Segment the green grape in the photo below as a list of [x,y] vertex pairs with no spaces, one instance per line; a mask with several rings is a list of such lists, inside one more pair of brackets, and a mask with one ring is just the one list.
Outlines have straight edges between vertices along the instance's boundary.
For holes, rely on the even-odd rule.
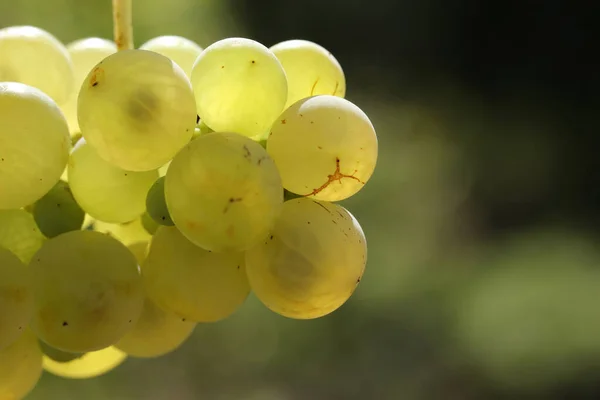
[[33,294],[29,269],[13,254],[0,246],[0,354],[2,349],[13,343],[23,332],[28,325],[33,313]]
[[43,356],[43,369],[52,374],[61,377],[71,379],[89,379],[103,375],[121,365],[127,358],[127,354],[112,346],[100,350],[86,353],[72,360],[64,362],[54,360],[47,356]]
[[257,143],[246,137],[233,133],[211,133],[202,136],[191,142],[174,158],[166,176],[165,188],[166,200],[172,219],[177,227],[189,240],[205,249],[215,251],[243,251],[257,243],[267,235],[281,209],[283,198],[283,191],[279,174],[275,165],[264,149]]
[[142,221],[142,216],[132,221],[121,224],[113,224],[100,221],[95,221],[93,225],[93,230],[99,232],[104,233],[116,239],[127,246],[137,242],[146,242],[151,239],[151,234],[148,233],[144,227]]
[[201,119],[197,125],[197,130],[198,128],[199,132],[198,136],[205,134],[215,132],[203,121]]
[[192,41],[183,37],[175,36],[161,36],[152,39],[143,44],[140,48],[142,50],[146,50],[155,52],[167,57],[180,66],[189,79],[191,76],[192,68],[195,61],[202,52],[202,49],[199,45]]
[[357,193],[371,177],[377,160],[378,146],[376,133],[366,114],[349,101],[338,97],[323,95],[301,100],[290,107],[282,114],[273,126],[267,144],[267,151],[275,162],[280,172],[284,188],[293,193],[328,201],[337,201],[345,199]]
[[151,243],[149,252],[142,269],[144,283],[148,297],[160,307],[177,315],[178,317],[197,322],[212,322],[220,320],[232,314],[245,300],[249,293],[248,281],[245,273],[244,256],[242,252],[230,252],[216,253],[205,250],[188,241],[175,227],[159,227]]
[[274,45],[270,49],[281,63],[286,73],[288,85],[288,98],[285,108],[287,108],[297,101],[311,96],[327,94],[341,97],[345,97],[346,85],[344,73],[339,63],[331,53],[316,43],[304,40],[289,40]]
[[141,220],[142,225],[145,231],[150,235],[154,235],[154,234],[160,225],[154,221],[147,212],[142,215]]
[[73,231],[61,235],[47,241],[34,257],[30,265],[34,277],[33,282],[35,297],[34,314],[31,326],[41,340],[60,350],[71,352],[86,352],[100,350],[117,342],[135,323],[141,312],[143,304],[143,289],[140,275],[136,260],[129,250],[116,240],[98,232],[88,231]]
[[84,221],[85,213],[75,200],[67,183],[60,180],[49,192],[36,202],[34,206],[33,215],[39,229],[46,237],[51,238],[66,232],[81,229],[82,225]]
[[134,220],[144,212],[146,195],[158,175],[157,170],[141,172],[126,171],[102,159],[94,149],[82,139],[74,148],[69,161],[68,174],[70,188],[78,204],[89,214],[96,219],[112,223],[121,223]]
[[142,265],[143,262],[146,258],[148,252],[149,246],[149,242],[147,241],[141,241],[139,242],[135,242],[128,245],[128,247],[131,252],[135,257],[138,263],[138,265]]
[[41,349],[44,356],[49,358],[54,361],[61,363],[69,362],[81,357],[84,353],[71,353],[56,349],[51,346],[40,340],[39,341],[39,345]]
[[247,273],[252,290],[261,301],[271,310],[284,316],[297,319],[309,319],[321,317],[334,311],[347,301],[360,281],[366,264],[367,247],[364,234],[356,219],[343,207],[330,203],[301,198],[285,202],[282,213],[270,235],[266,240],[246,253]]
[[24,210],[0,210],[0,246],[10,251],[18,257],[23,263],[28,264],[32,257],[42,246],[46,239],[39,230],[32,215]]
[[285,73],[277,58],[263,45],[253,40],[240,38],[230,38],[216,42],[204,50],[194,64],[191,78],[195,96],[198,114],[203,121],[215,131],[236,132],[251,137],[255,137],[264,135],[284,108],[287,97],[287,83]]
[[[27,26],[17,26],[0,29],[0,67],[0,82],[19,82],[37,88],[42,91],[59,104],[65,102],[73,89],[73,69],[69,54],[63,44],[46,31],[35,27]],[[29,114],[29,119],[40,126],[46,128],[44,123]]]
[[160,225],[173,226],[174,224],[170,216],[165,199],[164,182],[165,178],[160,176],[152,186],[148,192],[146,200],[146,209],[148,214],[156,223]]
[[145,171],[157,169],[170,160],[191,139],[195,126],[196,110],[194,96],[189,80],[179,66],[168,58],[153,52],[141,50],[127,50],[118,52],[102,60],[89,74],[82,85],[78,99],[78,120],[84,137],[103,159],[123,169],[133,171]]
[[[170,165],[171,161],[170,159],[169,162],[168,162],[158,169],[159,176],[161,177],[166,176],[166,174]],[[196,132],[196,127],[195,130]]]
[[12,345],[0,350],[0,399],[5,400],[16,400],[23,399],[36,385],[40,378],[42,373],[42,354],[36,336],[28,328]]
[[68,124],[72,136],[80,132],[79,124],[77,118],[77,100],[80,89],[85,79],[91,70],[102,60],[118,50],[114,42],[100,38],[85,38],[73,42],[67,45],[66,48],[72,60],[74,75],[74,85],[69,96],[67,101],[60,105]]
[[55,185],[66,167],[71,146],[67,124],[58,107],[49,97],[37,89],[18,83],[0,82],[0,209],[17,209],[28,205],[39,199]]

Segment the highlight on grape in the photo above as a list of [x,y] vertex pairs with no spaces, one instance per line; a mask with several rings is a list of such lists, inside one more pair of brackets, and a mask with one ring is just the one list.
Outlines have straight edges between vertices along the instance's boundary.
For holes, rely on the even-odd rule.
[[[318,319],[336,310],[350,298],[362,278],[367,260],[367,240],[357,219],[337,202],[359,193],[373,174],[378,154],[377,136],[370,119],[358,106],[345,99],[346,83],[342,67],[327,49],[305,40],[288,40],[269,47],[246,38],[227,38],[203,48],[187,38],[162,35],[143,44],[139,49],[130,48],[131,28],[125,12],[115,12],[116,41],[89,37],[64,45],[49,33],[29,25],[0,29],[0,274],[0,398],[21,399],[37,384],[43,370],[64,378],[85,379],[99,376],[121,365],[128,357],[155,358],[177,350],[193,333],[197,323],[213,323],[234,314],[252,291],[271,311],[293,319]],[[114,2],[127,7],[128,0]]]

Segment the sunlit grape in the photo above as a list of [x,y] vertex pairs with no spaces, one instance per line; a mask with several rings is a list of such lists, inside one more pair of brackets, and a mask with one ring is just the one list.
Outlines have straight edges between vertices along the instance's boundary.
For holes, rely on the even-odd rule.
[[194,63],[203,50],[199,45],[192,41],[183,37],[177,36],[161,36],[152,39],[143,44],[140,48],[142,50],[146,50],[153,51],[169,58],[182,68],[185,74],[189,77],[191,77],[192,68]]
[[0,350],[0,399],[7,400],[17,400],[22,399],[34,388],[41,376],[42,372],[42,354],[36,337],[29,329],[25,329],[23,334],[12,345]]

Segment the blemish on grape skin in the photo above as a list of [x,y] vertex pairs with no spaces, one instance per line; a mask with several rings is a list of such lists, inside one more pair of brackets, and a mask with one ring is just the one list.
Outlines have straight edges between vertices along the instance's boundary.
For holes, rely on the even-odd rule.
[[104,74],[104,70],[100,67],[96,67],[92,72],[91,77],[90,75],[89,83],[91,87],[96,87],[99,83],[99,81],[103,78]]
[[231,204],[238,202],[240,202],[244,199],[240,197],[238,198],[229,198],[229,199],[228,203],[224,209],[223,213],[227,213]]
[[328,175],[328,179],[323,185],[315,189],[310,193],[303,196],[312,196],[317,194],[329,186],[332,182],[337,181],[341,184],[341,180],[344,178],[348,178],[356,180],[364,185],[365,183],[358,178],[354,176],[358,171],[356,170],[350,175],[345,174],[341,173],[340,168],[340,160],[337,156],[335,160],[336,164],[336,167],[333,174]]
[[324,149],[320,146],[318,146],[316,147],[320,150]]
[[287,120],[286,122],[286,119],[282,119],[284,120],[281,120],[281,124],[286,124]]
[[320,78],[317,78],[313,85],[311,89],[310,96],[313,96],[314,94],[314,92],[316,88],[316,86]]
[[63,327],[65,327],[69,325],[67,321],[64,321],[62,324]]

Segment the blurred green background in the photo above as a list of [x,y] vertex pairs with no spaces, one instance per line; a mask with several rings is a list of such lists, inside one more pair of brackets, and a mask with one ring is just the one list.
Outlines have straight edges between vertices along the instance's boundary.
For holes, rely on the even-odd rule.
[[[369,258],[366,273],[353,298],[336,313],[314,321],[294,321],[272,314],[252,296],[234,316],[221,323],[200,325],[191,340],[175,353],[157,360],[130,360],[107,376],[85,381],[66,381],[46,374],[29,399],[213,399],[217,400],[392,399],[404,400],[537,399],[600,399],[600,258],[598,240],[600,213],[600,167],[594,126],[598,104],[598,70],[593,66],[591,46],[598,6],[583,3],[455,0],[303,0],[134,0],[134,25],[136,46],[157,35],[172,34],[188,37],[204,47],[224,37],[245,36],[269,45],[292,38],[311,39],[331,50],[347,72],[348,98],[366,111],[376,127],[380,142],[380,157],[376,173],[364,190],[344,203],[359,220],[368,238]],[[48,30],[65,43],[88,36],[112,37],[111,0],[0,0],[0,26],[33,25]]]

